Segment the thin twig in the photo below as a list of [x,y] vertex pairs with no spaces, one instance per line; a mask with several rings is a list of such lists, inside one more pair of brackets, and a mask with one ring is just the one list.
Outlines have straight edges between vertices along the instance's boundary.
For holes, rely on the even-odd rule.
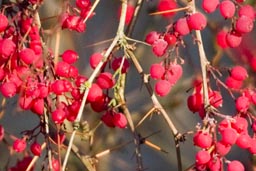
[[85,23],[89,17],[90,17],[92,13],[95,9],[100,1],[101,0],[96,0],[90,10],[87,15],[83,21],[83,23]]
[[[90,77],[87,81],[88,84],[92,84],[93,81],[96,77],[101,68],[114,48],[118,43],[118,42],[124,35],[124,31],[126,12],[127,4],[127,0],[123,0],[122,4],[122,8],[120,20],[117,32],[117,34],[115,37],[113,41],[107,50],[104,54],[103,60],[99,63],[93,72]],[[76,126],[73,131],[71,135],[68,147],[63,163],[63,171],[65,171],[67,163],[70,153],[71,149],[75,136],[78,127]],[[79,123],[82,117],[83,112],[85,105],[86,100],[89,92],[89,88],[86,88],[84,93],[80,108],[78,114],[74,123],[75,124]]]

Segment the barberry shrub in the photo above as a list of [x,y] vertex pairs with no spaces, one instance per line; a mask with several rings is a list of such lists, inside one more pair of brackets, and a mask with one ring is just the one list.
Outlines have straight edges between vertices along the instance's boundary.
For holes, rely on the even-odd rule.
[[247,0],[204,0],[200,1],[160,0],[155,1],[131,0],[81,0],[59,1],[32,0],[14,1],[8,0],[0,3],[0,86],[1,100],[0,123],[0,170],[17,171],[49,170],[58,171],[86,169],[90,171],[103,170],[160,170],[179,170],[220,171],[224,168],[229,171],[243,171],[255,168],[253,161],[256,151],[256,54],[254,49],[256,45],[254,24],[256,15],[255,2]]

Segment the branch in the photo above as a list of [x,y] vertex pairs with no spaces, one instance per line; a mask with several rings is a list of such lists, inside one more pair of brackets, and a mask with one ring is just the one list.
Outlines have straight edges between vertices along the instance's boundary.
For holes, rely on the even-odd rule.
[[[116,36],[115,37],[111,44],[105,53],[103,59],[97,66],[91,75],[87,82],[88,84],[92,84],[92,83],[106,60],[114,48],[118,43],[118,42],[124,35],[124,30],[126,13],[127,5],[127,0],[123,0],[122,3],[122,8],[120,20]],[[74,129],[71,135],[68,147],[64,160],[62,170],[65,171],[65,170],[70,153],[71,149],[75,136],[77,130],[79,126],[77,126],[81,119],[85,105],[86,101],[89,91],[90,88],[86,88],[85,92],[84,93],[80,108],[78,114],[74,123]]]

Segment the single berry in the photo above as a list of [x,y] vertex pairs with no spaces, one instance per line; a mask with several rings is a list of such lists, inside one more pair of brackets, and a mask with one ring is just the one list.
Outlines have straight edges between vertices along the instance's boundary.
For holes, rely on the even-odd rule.
[[36,156],[40,156],[42,151],[41,146],[39,143],[35,142],[32,144],[31,143],[30,149],[32,153]]
[[98,85],[99,84],[93,83],[90,88],[89,91],[87,98],[87,101],[90,102],[94,102],[101,98],[103,96],[103,92],[102,88]]
[[237,131],[235,129],[231,128],[226,128],[221,132],[222,138],[222,143],[226,144],[227,145],[231,145],[235,144],[235,143],[237,139]]
[[241,81],[245,80],[248,76],[247,70],[243,67],[241,66],[237,66],[233,67],[230,71],[231,77],[235,79],[236,80]]
[[209,148],[212,144],[212,138],[210,134],[208,132],[198,131],[194,136],[193,140],[194,144],[195,145],[201,148]]
[[185,18],[179,18],[176,22],[174,26],[174,30],[182,36],[186,35],[190,33],[190,29],[188,23],[187,24],[187,19]]
[[227,171],[244,171],[245,169],[243,165],[240,161],[234,160],[232,161],[229,163],[228,162]]
[[175,35],[168,33],[167,32],[164,36],[164,39],[168,44],[170,46],[174,45],[176,43],[177,39]]
[[69,63],[67,64],[72,64],[76,62],[79,56],[78,55],[75,51],[71,50],[66,50],[66,52],[65,50],[61,56],[63,61]]
[[219,156],[212,158],[211,159],[207,164],[207,166],[210,170],[211,171],[219,171],[221,168],[221,162]]
[[44,112],[44,99],[38,98],[36,99],[34,99],[32,103],[31,110],[33,112],[39,115],[42,115]]
[[3,96],[9,98],[14,96],[15,94],[16,96],[17,91],[17,87],[15,83],[13,82],[4,82],[6,83],[2,83],[1,87],[0,85],[0,90]]
[[165,68],[161,65],[163,64],[154,63],[156,64],[152,64],[150,68],[150,74],[151,78],[156,79],[161,79],[165,72]]
[[115,79],[114,79],[112,74],[109,72],[103,72],[102,74],[101,72],[97,78],[96,83],[103,89],[107,89],[112,88],[115,84]]
[[228,46],[232,48],[237,47],[239,46],[242,40],[242,38],[241,34],[235,31],[230,31],[232,32],[228,32],[226,36],[226,39]]
[[103,56],[101,53],[94,53],[94,54],[90,56],[90,58],[89,62],[92,69],[95,69],[96,67],[100,62],[101,60],[102,62]]
[[203,8],[205,12],[210,13],[214,12],[219,4],[220,3],[219,0],[203,0],[202,4],[202,8]]
[[199,111],[203,103],[203,98],[201,93],[195,93],[191,95],[187,98],[187,105],[190,111],[194,113]]
[[64,109],[58,108],[52,112],[51,117],[52,115],[52,121],[53,119],[54,123],[58,124],[62,124],[64,121],[66,117],[66,111],[65,113]]
[[4,137],[4,131],[5,133],[4,128],[1,124],[0,127],[0,141],[2,141]]
[[226,78],[225,84],[226,84],[228,88],[235,89],[240,89],[242,87],[243,83],[242,81],[238,81],[232,77],[230,76]]
[[163,39],[159,39],[155,41],[154,42],[152,46],[152,50],[154,54],[158,57],[160,57],[164,55],[167,49],[168,45],[168,43]]
[[222,30],[218,32],[216,37],[217,43],[220,47],[224,49],[228,47],[227,41],[226,38],[228,32],[224,30]]
[[121,128],[125,128],[127,125],[127,120],[124,114],[120,113],[115,113],[113,116],[113,122],[115,126]]
[[244,15],[243,15],[237,19],[236,22],[235,26],[235,30],[241,34],[248,33],[252,31],[253,30],[253,26],[254,24],[252,19]]
[[226,156],[224,155],[228,154],[231,149],[231,145],[221,142],[217,142],[216,145],[216,149],[217,153],[221,156]]
[[248,123],[246,119],[242,117],[236,116],[234,117],[233,118],[233,119],[231,123],[231,127],[236,130],[239,134],[243,133],[247,133],[248,125]]
[[19,56],[22,61],[26,64],[29,65],[33,63],[37,57],[36,57],[35,53],[32,49],[28,48],[24,48],[26,49],[22,49],[19,53]]
[[155,85],[155,91],[157,95],[161,96],[165,96],[170,92],[171,88],[171,83],[170,85],[169,81],[165,80],[159,80]]
[[246,149],[250,147],[252,142],[252,138],[247,134],[240,134],[237,139],[236,141],[236,145],[240,147],[241,148]]
[[211,91],[209,94],[210,103],[213,107],[217,108],[222,106],[223,100],[221,95],[219,91]]
[[90,0],[76,0],[76,6],[81,9],[88,9],[89,8],[91,4]]
[[111,66],[114,71],[115,71],[121,67],[121,72],[123,73],[127,73],[130,67],[129,61],[124,57],[117,57],[119,58],[114,58],[114,59]]
[[146,35],[145,42],[151,45],[157,40],[159,39],[159,33],[156,32],[156,31],[152,31],[150,32]]
[[109,127],[115,127],[113,115],[111,111],[107,111],[104,115],[102,115],[101,119],[103,123],[107,125]]
[[200,150],[202,151],[198,151],[195,158],[196,158],[196,163],[200,165],[203,164],[205,164],[210,161],[211,157],[209,152],[208,151]]
[[[159,12],[170,10],[175,9],[177,6],[176,2],[173,0],[160,0],[158,4],[157,9]],[[162,16],[167,17],[171,17],[176,14],[173,12],[167,12],[163,14],[162,15]]]
[[207,19],[206,18],[202,13],[198,12],[191,14],[187,19],[188,27],[189,25],[190,30],[202,30],[206,27],[207,23]]
[[61,77],[65,77],[67,78],[69,77],[69,73],[70,67],[71,65],[64,61],[61,61],[57,63],[55,67],[55,71],[57,75]]
[[13,143],[13,149],[17,152],[23,152],[26,148],[26,143],[25,139],[16,139]]
[[0,32],[1,32],[5,31],[8,25],[8,19],[4,14],[0,13]]
[[55,80],[51,85],[51,91],[57,95],[60,95],[64,93],[65,91],[64,81],[62,80]]
[[8,59],[14,52],[16,48],[16,46],[14,42],[10,39],[1,39],[0,42],[0,54],[1,58],[6,59]]
[[221,2],[220,5],[220,12],[222,16],[226,19],[228,18],[232,18],[234,16],[235,12],[236,8],[235,10],[235,5],[232,1],[228,0],[225,0]]
[[58,160],[53,157],[52,156],[51,162],[53,171],[60,171],[60,165],[59,160]]
[[244,5],[239,8],[238,13],[239,17],[243,16],[247,16],[248,17],[252,20],[254,21],[255,19],[255,12],[254,8],[250,5],[246,4],[248,5]]
[[246,112],[249,108],[250,103],[249,99],[245,96],[241,96],[237,98],[236,101],[236,105],[235,103],[236,109],[239,113],[240,112]]

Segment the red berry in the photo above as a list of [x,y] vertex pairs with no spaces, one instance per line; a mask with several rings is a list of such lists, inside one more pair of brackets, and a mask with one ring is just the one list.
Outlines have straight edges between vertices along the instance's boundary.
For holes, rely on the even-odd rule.
[[68,105],[67,110],[68,108],[67,116],[67,120],[71,121],[72,123],[76,118],[78,113],[81,105],[81,102],[79,101],[73,101],[72,104]]
[[235,31],[230,31],[232,32],[228,32],[226,36],[226,39],[228,46],[232,48],[237,47],[239,46],[242,40],[241,34]]
[[230,162],[227,167],[227,171],[244,171],[245,169],[243,165],[240,161],[234,160]]
[[40,156],[41,154],[42,148],[41,150],[41,145],[39,143],[35,142],[32,144],[31,143],[30,149],[33,154],[37,156]]
[[90,0],[76,0],[76,6],[81,9],[88,9],[89,8],[91,4]]
[[228,0],[225,0],[221,2],[220,5],[220,12],[222,16],[226,19],[228,18],[232,18],[234,16],[235,12],[235,5],[232,1]]
[[88,78],[82,75],[80,75],[76,77],[75,83],[77,87],[80,87],[82,83],[83,85],[88,79]]
[[154,79],[161,79],[165,72],[165,69],[162,65],[162,64],[155,63],[157,64],[152,64],[150,68],[150,76]]
[[206,27],[207,23],[207,19],[206,18],[202,13],[198,12],[191,14],[187,19],[188,27],[189,25],[190,30],[202,30]]
[[176,36],[172,34],[168,33],[167,32],[164,36],[164,39],[168,44],[170,46],[175,44],[177,40]]
[[124,114],[120,113],[115,113],[113,116],[113,121],[114,125],[120,128],[125,128],[127,125],[127,120]]
[[246,79],[248,76],[247,70],[243,67],[241,66],[236,66],[232,68],[230,72],[232,78],[233,78],[238,81],[242,81]]
[[14,53],[16,46],[14,42],[10,39],[4,39],[0,40],[0,54],[1,58],[6,59],[7,59]]
[[196,158],[196,163],[200,165],[203,164],[205,164],[210,161],[211,157],[209,152],[208,151],[200,150],[202,151],[198,151],[195,158]]
[[91,102],[90,105],[91,103],[91,108],[96,112],[101,112],[108,109],[108,103],[110,102],[110,98],[108,96],[104,95],[102,97],[95,102]]
[[226,144],[227,145],[231,145],[235,144],[235,143],[237,139],[237,131],[235,129],[231,128],[226,128],[221,132],[222,138],[222,143]]
[[171,89],[171,85],[169,81],[165,80],[159,80],[155,85],[155,91],[157,95],[161,96],[165,96],[169,93]]
[[156,31],[152,31],[150,32],[146,35],[145,42],[151,45],[157,40],[159,39],[159,33],[156,32]]
[[221,167],[221,162],[219,157],[213,157],[215,158],[211,158],[211,159],[207,164],[207,165],[210,170],[211,171],[219,171]]
[[[116,70],[121,68],[119,67],[122,67],[121,70],[122,73],[127,73],[130,67],[129,61],[124,57],[117,57],[119,58],[114,58],[114,59],[111,66],[114,71],[116,71]],[[123,64],[122,66],[120,65]]]
[[19,101],[19,105],[21,109],[27,110],[31,108],[33,98],[30,96],[20,96]]
[[62,80],[55,80],[51,85],[51,91],[57,95],[60,95],[64,93],[65,91],[64,81]]
[[209,94],[210,104],[216,108],[221,107],[223,102],[222,96],[221,95],[219,91],[211,91]]
[[230,76],[226,78],[225,84],[226,84],[228,88],[235,89],[240,89],[242,87],[243,83],[242,81],[238,81],[233,78],[233,77]]
[[103,95],[103,91],[98,84],[94,83],[93,83],[90,88],[89,91],[87,98],[87,101],[90,102],[95,102],[100,99],[101,99],[101,98]]
[[100,62],[101,60],[102,62],[103,56],[101,53],[94,53],[94,54],[90,56],[90,61],[89,61],[91,68],[95,69]]
[[6,82],[2,84],[0,88],[0,90],[3,96],[9,98],[14,96],[15,94],[16,96],[17,91],[17,87],[15,83],[13,82]]
[[217,153],[221,156],[226,156],[224,155],[228,154],[231,149],[231,145],[221,142],[217,142],[216,145],[216,149]]
[[[125,22],[126,25],[129,25],[131,21],[135,10],[134,6],[128,4],[127,7],[126,15]],[[121,5],[118,10],[118,18],[120,18],[121,12]]]
[[236,105],[235,103],[237,111],[240,112],[246,112],[249,108],[250,102],[248,98],[244,96],[241,96],[237,98],[236,101]]
[[8,19],[4,14],[0,13],[0,32],[1,32],[5,31],[8,25]]
[[250,5],[246,4],[248,5],[244,5],[239,8],[238,13],[239,17],[243,16],[247,16],[248,17],[252,20],[254,21],[255,19],[255,12],[254,8]]
[[109,127],[115,127],[113,115],[111,111],[107,111],[104,115],[102,115],[101,119],[103,123],[104,123]]
[[54,123],[58,124],[62,124],[64,121],[66,117],[66,111],[65,113],[64,109],[58,108],[52,112],[51,117],[52,115],[52,121],[53,119]]
[[201,93],[197,93],[190,95],[187,99],[187,105],[190,111],[194,113],[199,111],[203,103],[203,98]]
[[69,63],[67,64],[72,64],[76,62],[79,56],[78,55],[75,51],[71,50],[66,50],[66,52],[65,50],[61,56],[63,61]]
[[247,133],[248,125],[248,123],[246,119],[242,117],[236,116],[232,118],[234,119],[234,121],[232,120],[231,124],[232,128],[234,128],[239,134],[243,133]]
[[[160,0],[158,4],[157,8],[159,12],[164,11],[175,9],[177,6],[175,1],[173,0]],[[172,12],[170,12],[162,14],[162,16],[166,17],[170,17],[174,15],[176,13]]]
[[13,143],[13,149],[17,152],[23,152],[26,148],[26,143],[25,139],[16,139]]
[[153,53],[158,57],[160,57],[164,55],[167,49],[168,45],[168,43],[163,39],[158,39],[155,41],[154,42],[152,46]]
[[223,47],[223,49],[228,47],[227,41],[226,38],[228,32],[224,31],[226,30],[221,30],[221,31],[217,33],[217,38],[216,36],[217,43],[222,49]]
[[219,0],[203,0],[202,5],[202,7],[204,10],[205,11],[208,13],[210,13],[214,12],[219,4]]
[[236,20],[235,29],[236,31],[242,34],[244,33],[248,33],[252,31],[253,30],[253,26],[254,24],[252,19],[244,15],[243,15]]
[[103,89],[107,89],[112,88],[115,84],[115,79],[114,79],[112,74],[108,72],[103,72],[102,74],[101,72],[97,78],[96,83]]
[[190,29],[188,25],[187,20],[186,18],[179,18],[175,24],[174,27],[175,31],[177,32],[182,36],[186,35],[190,33]]
[[171,85],[177,84],[175,83],[179,80],[183,73],[183,70],[181,66],[182,65],[176,64],[171,63],[169,66],[167,74],[165,78],[167,80],[171,83]]
[[24,48],[26,49],[22,49],[19,53],[19,56],[22,61],[26,64],[29,65],[33,63],[37,58],[34,51],[33,50],[29,48]]
[[255,143],[256,145],[256,139],[254,138],[251,139],[251,144],[249,145],[251,145],[248,149],[251,154],[256,154],[256,148]]
[[194,145],[196,145],[201,148],[209,148],[212,144],[212,138],[208,132],[199,131],[194,135],[193,142],[194,140]]
[[52,156],[51,162],[53,171],[60,171],[60,165],[59,160],[58,160],[53,157]]
[[44,112],[44,99],[38,98],[33,100],[31,108],[32,112],[37,113],[35,114],[42,115]]
[[61,61],[57,63],[55,69],[56,74],[61,77],[67,77],[69,76],[69,72],[70,68],[71,65],[64,61]]
[[71,65],[69,69],[68,77],[71,78],[76,78],[78,76],[79,72],[77,67],[72,65]]
[[250,147],[251,145],[252,140],[250,136],[247,134],[240,134],[237,139],[236,141],[236,145],[240,147],[241,148],[246,149]]

